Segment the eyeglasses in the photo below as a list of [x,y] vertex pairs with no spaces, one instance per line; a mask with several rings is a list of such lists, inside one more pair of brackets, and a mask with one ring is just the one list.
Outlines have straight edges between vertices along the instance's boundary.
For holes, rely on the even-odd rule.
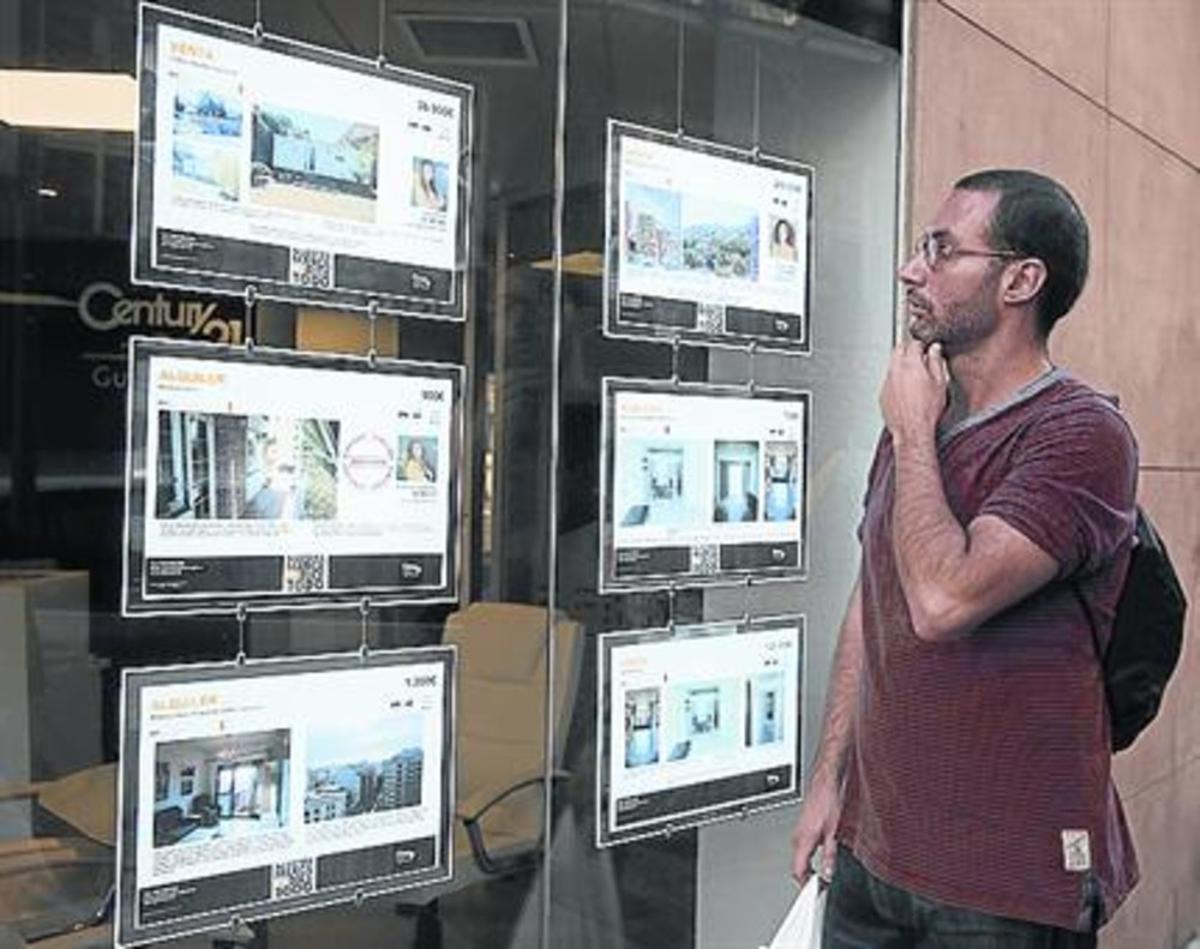
[[932,232],[924,232],[914,244],[914,254],[920,254],[929,270],[937,270],[941,264],[955,257],[966,256],[993,258],[1016,258],[1023,256],[1014,251],[999,251],[953,247],[945,242],[939,234]]

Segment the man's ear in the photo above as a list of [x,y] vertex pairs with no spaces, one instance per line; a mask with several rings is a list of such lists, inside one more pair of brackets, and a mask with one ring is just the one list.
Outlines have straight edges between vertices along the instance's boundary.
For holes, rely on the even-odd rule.
[[1046,266],[1043,261],[1037,258],[1023,258],[1008,266],[1003,284],[1003,300],[1007,305],[1018,306],[1032,302],[1044,285],[1047,274]]

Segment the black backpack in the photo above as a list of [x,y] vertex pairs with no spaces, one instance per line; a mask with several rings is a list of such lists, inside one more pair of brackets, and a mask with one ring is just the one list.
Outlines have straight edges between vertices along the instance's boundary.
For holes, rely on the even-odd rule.
[[1139,506],[1136,512],[1135,538],[1127,576],[1116,606],[1112,631],[1107,649],[1101,651],[1094,617],[1078,586],[1073,587],[1090,623],[1094,643],[1102,661],[1110,720],[1113,752],[1128,748],[1157,714],[1167,682],[1175,668],[1182,648],[1187,601],[1166,549],[1150,519]]

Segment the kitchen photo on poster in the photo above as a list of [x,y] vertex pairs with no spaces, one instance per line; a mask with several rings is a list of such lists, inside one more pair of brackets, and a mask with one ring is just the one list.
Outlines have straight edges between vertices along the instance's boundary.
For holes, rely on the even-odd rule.
[[450,817],[454,808],[453,761],[453,649],[437,647],[373,652],[368,657],[332,656],[127,670],[122,683],[121,790],[118,843],[118,945],[130,945],[226,926],[231,915],[252,919],[442,880],[451,876]]
[[808,328],[811,291],[812,201],[813,169],[801,163],[609,119],[608,127],[605,280],[605,333],[617,336],[686,337],[742,345],[752,339],[764,346],[802,352],[811,350]]

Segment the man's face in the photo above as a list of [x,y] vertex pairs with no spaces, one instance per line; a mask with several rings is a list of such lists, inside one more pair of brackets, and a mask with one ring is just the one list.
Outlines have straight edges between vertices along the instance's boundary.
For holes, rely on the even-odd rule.
[[953,255],[955,249],[989,251],[988,226],[999,197],[998,193],[955,190],[950,194],[926,230],[950,255],[942,257],[932,269],[920,252],[915,252],[897,273],[905,291],[905,309],[909,334],[924,345],[940,342],[948,356],[965,351],[991,334],[998,320],[997,293],[1003,261],[983,256]]

